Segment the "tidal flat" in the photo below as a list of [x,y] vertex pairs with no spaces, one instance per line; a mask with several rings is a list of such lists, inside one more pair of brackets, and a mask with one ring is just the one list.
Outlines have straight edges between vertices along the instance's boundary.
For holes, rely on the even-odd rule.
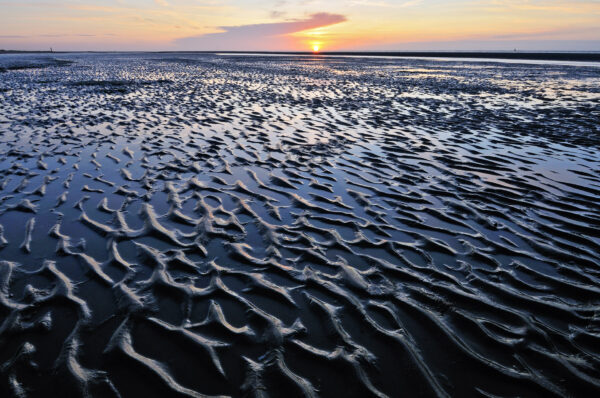
[[8,54],[0,56],[0,397],[165,397],[244,396],[271,397],[599,396],[600,390],[600,65],[387,58],[150,53],[74,54]]

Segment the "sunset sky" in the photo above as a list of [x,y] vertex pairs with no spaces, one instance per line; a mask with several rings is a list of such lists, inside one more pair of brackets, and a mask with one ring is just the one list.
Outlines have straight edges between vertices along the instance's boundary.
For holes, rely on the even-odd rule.
[[317,44],[322,51],[349,50],[513,50],[600,50],[600,0],[291,0],[107,0],[103,1],[87,0],[58,1],[46,0],[0,0],[0,49],[44,50],[52,47],[56,50],[292,50],[309,51]]

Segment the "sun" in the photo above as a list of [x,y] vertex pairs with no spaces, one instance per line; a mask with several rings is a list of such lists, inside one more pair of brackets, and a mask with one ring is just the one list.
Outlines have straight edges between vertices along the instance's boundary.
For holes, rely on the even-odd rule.
[[320,46],[316,44],[315,45],[314,44],[312,48],[314,53],[319,52],[320,48]]

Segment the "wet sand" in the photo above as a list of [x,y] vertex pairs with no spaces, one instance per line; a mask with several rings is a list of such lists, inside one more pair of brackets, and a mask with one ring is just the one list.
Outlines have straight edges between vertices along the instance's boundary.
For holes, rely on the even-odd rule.
[[191,54],[26,54],[0,56],[0,397],[337,396],[596,396],[600,391],[600,68],[549,64],[501,64],[492,62]]

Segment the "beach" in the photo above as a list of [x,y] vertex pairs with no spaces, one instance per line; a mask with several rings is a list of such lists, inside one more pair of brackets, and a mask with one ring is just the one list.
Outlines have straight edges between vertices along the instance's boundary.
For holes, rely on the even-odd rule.
[[0,54],[0,396],[56,396],[147,397],[190,396],[388,396],[596,396],[600,388],[600,64],[482,60],[176,53]]

